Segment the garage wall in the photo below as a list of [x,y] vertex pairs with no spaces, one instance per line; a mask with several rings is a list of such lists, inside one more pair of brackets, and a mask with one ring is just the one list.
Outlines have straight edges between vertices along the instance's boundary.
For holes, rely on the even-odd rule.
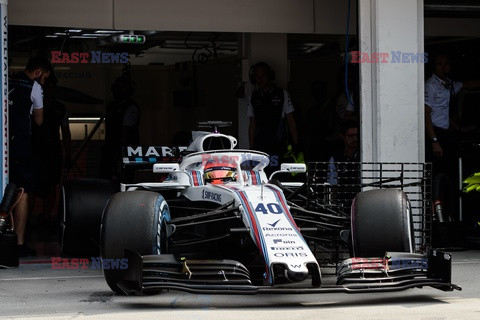
[[[346,31],[346,27],[348,8],[348,0],[339,1],[323,0],[314,0],[314,12],[315,16],[314,25],[315,33],[320,34],[344,34]],[[350,34],[355,34],[357,21],[356,12],[356,0],[351,0],[350,24],[349,29]]]
[[[187,31],[250,32],[275,33],[306,33],[341,34],[345,32],[345,27],[347,8],[347,1],[316,0],[264,0],[260,1],[252,0],[201,0],[142,0],[138,1],[124,0],[107,0],[97,1],[93,0],[75,1],[49,0],[17,0],[8,2],[9,24],[20,25],[93,28],[107,28],[141,30]],[[352,10],[351,32],[355,30],[355,15]]]
[[15,0],[8,3],[8,15],[9,24],[16,25],[43,26],[71,27],[86,28],[113,28],[113,4],[114,0],[88,0],[76,1],[54,0],[44,0],[40,1],[34,0]]
[[[108,28],[142,30],[188,31],[202,31],[296,33],[341,34],[345,33],[347,9],[347,0],[338,1],[324,0],[241,0],[201,0],[141,0],[137,1],[125,0],[89,0],[75,1],[53,0],[15,0],[8,3],[9,25],[20,25],[93,28]],[[425,18],[425,36],[480,36],[480,19],[438,18]],[[356,33],[356,0],[352,0],[350,27],[351,34]]]
[[480,37],[480,19],[452,18],[425,18],[425,24],[424,28],[425,32],[425,36],[443,36]]
[[[313,2],[309,0],[264,0],[260,1],[252,0],[233,1],[217,0],[204,0],[200,1],[190,0],[146,0],[138,2],[129,0],[115,0],[114,17],[115,28],[124,29],[158,30],[173,31],[185,31],[192,30],[199,31],[248,32],[313,33]],[[134,17],[141,17],[141,19],[134,19]]]

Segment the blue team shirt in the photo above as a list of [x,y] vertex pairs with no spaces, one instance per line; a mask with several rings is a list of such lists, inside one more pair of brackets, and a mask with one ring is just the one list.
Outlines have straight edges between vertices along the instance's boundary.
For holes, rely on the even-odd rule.
[[[447,129],[449,128],[449,107],[451,94],[457,95],[463,86],[461,82],[454,81],[447,79],[446,83],[433,73],[432,77],[427,80],[425,84],[425,104],[431,108],[431,120],[433,125],[440,128]],[[449,88],[448,82],[451,84]]]

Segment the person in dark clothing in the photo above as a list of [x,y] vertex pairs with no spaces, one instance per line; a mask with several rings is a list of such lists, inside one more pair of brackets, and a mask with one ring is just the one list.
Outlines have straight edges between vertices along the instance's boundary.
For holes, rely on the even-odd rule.
[[359,148],[359,142],[358,138],[359,134],[359,125],[357,121],[352,119],[344,120],[340,125],[342,143],[342,147],[337,149],[332,155],[329,160],[327,175],[327,183],[334,187],[334,191],[336,194],[336,200],[342,203],[346,209],[350,207],[351,202],[355,196],[360,190],[360,181]]
[[359,142],[358,138],[359,132],[359,128],[358,121],[351,119],[343,121],[340,125],[340,134],[342,142],[343,142],[341,148],[337,148],[330,157],[330,161],[339,162],[355,162],[359,161]]
[[249,118],[249,140],[250,148],[258,151],[262,151],[266,153],[270,156],[270,166],[266,171],[273,171],[278,168],[282,160],[283,156],[287,151],[287,143],[290,139],[296,154],[300,152],[300,143],[294,113],[294,108],[287,91],[272,84],[274,77],[274,72],[269,65],[264,62],[260,62],[252,66],[250,74],[252,84],[256,85],[257,89],[252,94],[247,109],[247,115]]
[[[62,176],[62,166],[69,167],[71,162],[71,137],[66,106],[55,98],[55,92],[57,84],[57,79],[52,71],[50,76],[46,80],[43,86],[44,92],[44,120],[42,125],[35,128],[33,135],[33,144],[35,153],[36,181],[37,189],[36,193],[43,201],[43,213],[46,221],[54,222],[56,217],[55,209],[57,198],[57,187],[60,183]],[[60,130],[62,135],[62,139],[60,139]]]
[[432,162],[432,193],[435,203],[440,204],[437,208],[444,207],[441,214],[439,209],[436,214],[439,221],[455,218],[458,208],[454,205],[459,200],[454,190],[458,184],[459,137],[463,129],[457,121],[458,112],[455,107],[454,101],[462,89],[476,89],[480,87],[480,80],[456,81],[450,79],[451,64],[449,56],[443,53],[438,53],[432,60],[434,71],[432,75],[425,83],[425,146],[427,162]]
[[311,92],[313,100],[313,106],[308,110],[305,124],[306,130],[306,153],[305,157],[309,162],[324,161],[326,157],[330,156],[330,151],[332,140],[335,142],[339,139],[339,130],[336,129],[339,126],[340,120],[335,110],[334,104],[328,99],[327,92],[327,87],[326,83],[320,80],[315,80],[311,85]]
[[40,126],[43,122],[43,91],[41,85],[51,73],[51,67],[50,63],[46,58],[40,57],[33,57],[28,62],[24,71],[14,74],[9,80],[10,91],[9,94],[9,128],[10,134],[9,151],[10,169],[9,180],[18,187],[24,189],[24,193],[17,204],[14,210],[14,219],[16,231],[18,239],[19,251],[20,256],[34,255],[36,253],[25,244],[25,227],[27,222],[29,197],[35,190],[34,159],[32,141],[32,125]]
[[119,183],[121,179],[121,163],[122,147],[139,145],[139,109],[138,105],[131,97],[135,91],[135,87],[128,71],[124,70],[123,74],[116,79],[111,89],[114,100],[108,104],[105,114],[105,142],[102,148],[102,154],[100,168],[100,177],[114,182]]

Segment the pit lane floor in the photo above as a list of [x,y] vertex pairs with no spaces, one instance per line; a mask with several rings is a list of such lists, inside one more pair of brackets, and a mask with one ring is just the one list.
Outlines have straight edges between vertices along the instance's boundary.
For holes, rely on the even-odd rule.
[[452,282],[461,286],[463,291],[443,292],[435,289],[427,288],[388,293],[350,294],[278,295],[255,295],[251,296],[194,294],[172,291],[150,296],[135,296],[131,297],[119,296],[110,291],[103,278],[101,270],[53,270],[49,258],[37,258],[33,261],[22,260],[20,267],[0,270],[0,319],[145,319],[154,319],[159,318],[172,320],[229,319],[333,319],[419,319],[423,320],[480,319],[480,250],[470,250],[453,252],[453,261]]

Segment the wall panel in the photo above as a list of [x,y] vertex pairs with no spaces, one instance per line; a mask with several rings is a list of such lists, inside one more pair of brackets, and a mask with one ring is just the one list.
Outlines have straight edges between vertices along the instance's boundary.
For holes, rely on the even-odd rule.
[[8,2],[8,6],[9,24],[14,25],[44,26],[65,27],[92,28],[113,28],[113,0],[86,0],[76,1],[54,0],[16,0]]
[[114,11],[114,24],[117,29],[155,30],[174,31],[208,31],[231,32],[260,32],[291,33],[313,33],[313,0],[264,0],[260,1],[252,0],[231,1],[219,0],[178,0],[174,1],[168,0],[145,0],[141,1],[121,0],[115,0]]

